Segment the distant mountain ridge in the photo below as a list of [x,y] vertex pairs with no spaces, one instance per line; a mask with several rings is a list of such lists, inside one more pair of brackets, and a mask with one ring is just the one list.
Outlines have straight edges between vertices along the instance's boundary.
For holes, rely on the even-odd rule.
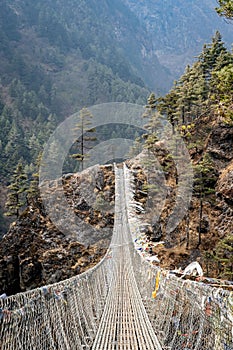
[[216,0],[161,0],[146,0],[142,1],[134,0],[124,0],[125,4],[136,14],[141,24],[146,27],[153,51],[159,59],[160,64],[164,65],[170,72],[171,75],[174,79],[179,77],[183,72],[186,65],[193,63],[194,59],[201,51],[203,44],[210,42],[212,37],[218,29],[222,35],[224,40],[230,49],[233,39],[233,29],[231,25],[217,15],[215,8],[218,5]]

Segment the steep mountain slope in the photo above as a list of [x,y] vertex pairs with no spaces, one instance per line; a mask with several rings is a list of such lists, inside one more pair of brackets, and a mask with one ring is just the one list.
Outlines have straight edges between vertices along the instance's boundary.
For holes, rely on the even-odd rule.
[[191,64],[194,60],[194,56],[198,55],[203,46],[218,29],[222,35],[224,40],[230,48],[233,41],[233,36],[232,27],[222,18],[218,17],[215,8],[218,2],[214,0],[196,0],[192,1],[180,0],[175,1],[171,0],[148,0],[144,1],[130,0],[123,0],[136,15],[139,19],[141,24],[146,26],[154,53],[158,56],[160,63],[169,69],[175,80],[183,71],[187,64]]

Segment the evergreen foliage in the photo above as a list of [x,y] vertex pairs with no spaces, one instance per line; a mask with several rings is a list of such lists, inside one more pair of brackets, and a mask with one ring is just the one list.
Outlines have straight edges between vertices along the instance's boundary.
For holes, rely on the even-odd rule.
[[40,152],[36,160],[36,161],[35,165],[32,165],[30,171],[29,169],[30,179],[30,184],[26,191],[27,201],[29,204],[32,200],[34,203],[39,200],[40,193],[39,188],[39,168],[41,164],[42,153]]
[[221,34],[217,31],[210,44],[205,44],[201,53],[198,57],[196,62],[191,66],[187,66],[186,70],[179,80],[175,82],[173,87],[169,93],[162,97],[158,98],[157,103],[157,108],[161,113],[165,114],[170,121],[174,128],[178,125],[185,125],[194,123],[200,117],[208,113],[217,114],[220,108],[224,122],[231,122],[232,118],[232,65],[233,55],[225,47],[221,37]]
[[[59,123],[70,114],[79,110],[84,106],[113,101],[122,101],[143,104],[148,91],[138,73],[137,69],[133,69],[128,57],[128,52],[115,37],[114,12],[109,19],[107,15],[110,5],[103,9],[104,13],[99,11],[99,4],[94,1],[48,1],[40,0],[32,4],[25,0],[15,1],[2,0],[0,6],[0,56],[1,60],[0,73],[0,181],[4,187],[8,184],[20,159],[31,180],[33,173],[37,174],[32,168],[50,135]],[[122,11],[122,16],[129,16],[130,11],[116,3],[112,7],[117,11]],[[107,20],[102,21],[105,12]],[[136,31],[131,30],[131,36]],[[132,47],[132,52],[137,49]],[[132,20],[136,20],[132,14]],[[112,132],[108,130],[108,136]]]
[[[103,13],[99,11],[99,6],[97,2],[78,1],[47,1],[39,0],[33,5],[24,0],[19,2],[2,0],[0,7],[0,56],[1,60],[0,75],[0,128],[1,152],[0,163],[1,167],[0,179],[5,182],[6,176],[11,175],[21,156],[28,165],[36,162],[37,157],[54,128],[68,115],[79,110],[84,106],[112,101],[122,101],[143,104],[148,91],[138,74],[129,61],[127,56],[129,51],[121,47],[120,43],[115,40],[114,12],[110,14],[111,18],[106,15],[107,21],[101,21]],[[123,16],[128,16],[134,21],[138,21],[123,4],[114,3],[113,11],[120,11]],[[107,14],[111,5],[107,4],[103,11]],[[129,35],[135,35],[131,27]]]
[[145,144],[144,147],[148,149],[149,150],[153,150],[153,146],[156,141],[158,141],[158,131],[160,124],[160,116],[156,109],[157,100],[154,93],[151,93],[148,98],[146,108],[145,115],[144,113],[143,117],[148,119],[147,123],[144,127],[148,132],[142,136],[145,140]]
[[76,125],[74,132],[78,132],[82,134],[81,135],[76,141],[76,143],[79,147],[79,151],[78,153],[74,153],[71,157],[77,160],[81,163],[81,170],[83,170],[83,167],[84,161],[87,157],[88,159],[88,153],[85,153],[92,148],[91,145],[95,141],[97,140],[95,136],[93,136],[94,131],[95,133],[95,128],[91,128],[91,120],[93,116],[87,108],[84,108],[80,111],[79,116],[79,120],[80,120]]
[[25,192],[27,188],[27,182],[26,184],[27,177],[24,171],[22,163],[19,163],[16,168],[12,177],[12,179],[11,183],[8,187],[9,193],[8,191],[8,196],[6,204],[7,212],[4,214],[7,216],[14,216],[19,217],[21,208],[23,208],[24,207],[26,203],[26,199]]
[[222,279],[232,280],[233,276],[233,235],[229,234],[218,243],[216,247],[215,255],[214,257],[218,264],[219,268],[219,273]]
[[232,19],[233,17],[233,1],[231,0],[218,0],[219,5],[220,6],[216,8],[217,12],[220,16],[223,16],[227,18],[228,19]]
[[199,213],[198,236],[198,247],[201,243],[202,224],[203,212],[203,208],[204,200],[205,202],[207,196],[215,192],[215,186],[217,179],[217,174],[215,174],[214,167],[210,157],[207,153],[205,153],[203,159],[198,162],[194,168],[195,173],[194,184],[194,191],[195,195],[199,197]]

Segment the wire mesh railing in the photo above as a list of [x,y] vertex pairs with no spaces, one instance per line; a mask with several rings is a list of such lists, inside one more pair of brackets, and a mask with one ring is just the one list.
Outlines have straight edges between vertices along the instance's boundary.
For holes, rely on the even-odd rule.
[[108,252],[105,258],[96,266],[80,275],[58,283],[43,287],[23,293],[16,294],[5,299],[0,299],[0,337],[1,341],[0,346],[0,350],[11,350],[72,349],[90,349],[94,340],[103,311],[111,280],[112,262],[110,252]]

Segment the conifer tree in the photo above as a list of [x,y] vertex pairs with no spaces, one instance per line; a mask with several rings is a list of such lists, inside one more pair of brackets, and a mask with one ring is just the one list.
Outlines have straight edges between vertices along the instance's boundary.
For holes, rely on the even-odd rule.
[[216,249],[215,260],[216,260],[219,266],[220,277],[225,279],[232,280],[233,274],[233,235],[231,234],[230,234],[218,242]]
[[158,99],[156,99],[155,94],[151,93],[147,101],[148,103],[146,106],[146,113],[142,116],[148,119],[147,124],[143,127],[148,131],[141,137],[145,139],[144,148],[147,149],[147,155],[143,160],[143,164],[147,171],[147,184],[144,184],[143,191],[148,192],[148,206],[153,208],[153,201],[156,197],[158,199],[159,193],[162,193],[156,180],[156,174],[158,169],[158,165],[155,144],[159,139],[160,130],[162,126],[161,120],[162,116],[158,111],[157,108]]
[[176,88],[174,88],[170,90],[170,91],[166,96],[158,98],[157,109],[160,113],[166,115],[168,119],[172,126],[173,134],[175,133],[175,125],[176,127],[178,121],[177,108],[178,95],[178,91],[176,91]]
[[85,159],[88,158],[88,153],[85,153],[92,148],[91,145],[95,140],[96,142],[96,137],[92,136],[96,129],[91,127],[92,123],[91,120],[93,116],[87,108],[83,108],[80,112],[79,117],[79,121],[74,129],[74,132],[81,132],[81,136],[76,140],[76,143],[79,147],[79,152],[71,155],[71,157],[81,162],[81,170],[83,170],[84,162]]
[[22,163],[20,161],[17,166],[13,174],[11,183],[8,187],[8,192],[6,205],[7,211],[5,214],[7,216],[14,216],[19,217],[20,213],[20,209],[26,204],[26,201],[25,192],[27,188],[27,177],[24,171]]
[[221,118],[223,118],[224,122],[229,123],[233,123],[233,88],[233,64],[231,63],[220,69],[213,72],[212,84],[214,87],[211,97],[214,102],[215,100],[215,104],[217,115]]
[[214,109],[216,105],[216,95],[218,91],[216,84],[216,78],[219,70],[231,64],[233,58],[232,54],[227,51],[221,38],[221,34],[217,30],[210,44],[205,44],[201,53],[198,57],[198,59],[191,67],[187,66],[185,72],[175,84],[168,94],[156,100],[156,109],[161,113],[167,116],[173,127],[173,133],[175,133],[175,127],[178,125],[184,125],[191,124],[200,116]]
[[208,195],[215,192],[214,188],[216,181],[217,178],[214,172],[214,167],[211,160],[210,156],[206,153],[203,158],[194,168],[195,173],[194,186],[194,190],[195,194],[199,197],[199,213],[198,236],[198,247],[201,243],[202,224],[203,214],[203,203],[207,195]]
[[222,40],[222,39],[221,35],[219,31],[216,31],[215,35],[213,36],[211,44],[207,45],[206,44],[204,45],[202,53],[199,55],[198,59],[201,64],[203,71],[204,76],[207,81],[210,81],[211,77],[211,73],[214,69],[216,66],[218,59],[218,57],[222,54],[226,54],[227,51]]
[[32,176],[29,187],[27,190],[27,202],[34,201],[35,201],[38,199],[40,191],[39,190],[39,168],[41,163],[42,153],[40,153],[37,158],[34,166],[34,170],[31,176]]
[[233,1],[231,0],[218,0],[219,5],[220,6],[216,8],[217,13],[221,16],[223,16],[227,18],[228,19],[232,19],[233,17]]
[[145,142],[145,147],[152,150],[153,149],[153,145],[158,139],[157,135],[159,126],[160,126],[159,114],[156,109],[157,99],[156,101],[155,94],[151,93],[147,101],[148,103],[146,106],[146,111],[143,117],[148,119],[148,120],[147,124],[143,127],[149,132],[144,135],[143,136],[146,141]]

